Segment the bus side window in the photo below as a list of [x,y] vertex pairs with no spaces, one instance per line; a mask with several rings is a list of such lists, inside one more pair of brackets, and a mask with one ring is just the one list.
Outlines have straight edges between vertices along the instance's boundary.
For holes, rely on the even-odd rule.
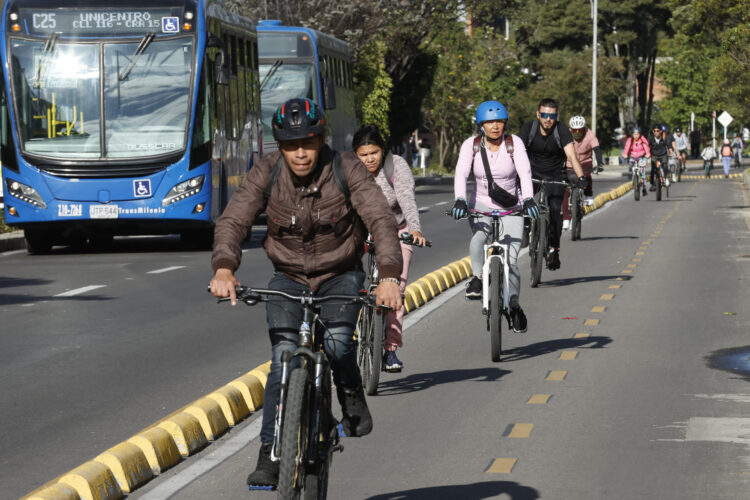
[[211,135],[211,123],[210,106],[212,86],[213,81],[212,74],[213,67],[209,64],[204,63],[199,83],[192,137],[191,144],[190,169],[197,167],[210,160],[211,154],[210,145]]
[[335,83],[333,77],[334,73],[333,64],[334,59],[325,55],[321,60],[321,61],[325,67],[325,71],[323,73],[323,91],[324,109],[336,109]]

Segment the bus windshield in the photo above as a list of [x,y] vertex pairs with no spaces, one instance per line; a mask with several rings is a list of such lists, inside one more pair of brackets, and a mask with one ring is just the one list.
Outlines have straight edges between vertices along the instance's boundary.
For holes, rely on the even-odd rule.
[[271,123],[272,118],[279,105],[288,100],[297,97],[306,97],[317,102],[316,94],[315,71],[313,63],[299,64],[291,64],[284,60],[283,64],[268,64],[260,63],[259,68],[259,77],[263,85],[261,89],[261,96],[262,118],[264,129],[264,138],[273,138]]
[[[24,150],[31,153],[65,160],[77,159],[141,158],[184,150],[189,113],[193,52],[193,37],[160,39],[148,34],[142,39],[124,43],[61,43],[53,33],[47,40],[13,39],[11,43],[15,109]],[[103,130],[105,141],[100,140]]]

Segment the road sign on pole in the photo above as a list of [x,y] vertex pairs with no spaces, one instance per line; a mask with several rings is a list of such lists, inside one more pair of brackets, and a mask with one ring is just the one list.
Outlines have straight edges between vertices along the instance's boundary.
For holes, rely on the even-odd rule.
[[724,127],[728,127],[728,126],[733,120],[733,118],[728,112],[724,111],[718,116],[718,120]]

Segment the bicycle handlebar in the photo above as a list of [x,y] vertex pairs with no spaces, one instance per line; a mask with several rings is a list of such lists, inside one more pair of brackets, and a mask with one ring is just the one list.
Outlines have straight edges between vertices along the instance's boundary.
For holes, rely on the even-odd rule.
[[[474,209],[469,209],[464,217],[461,217],[461,219],[471,218],[492,217],[515,216],[519,216],[527,218],[529,217],[523,214],[523,209],[518,209],[507,211],[499,211],[499,210],[487,212],[481,211]],[[445,215],[453,217],[452,211],[449,209],[444,212]]]
[[[420,246],[413,241],[413,235],[408,232],[403,232],[399,234],[399,242],[409,245],[416,246]],[[374,241],[368,238],[365,243],[373,247],[375,245]],[[431,247],[433,242],[429,240],[425,240],[425,247]]]
[[535,184],[542,185],[560,185],[568,187],[575,187],[577,186],[572,186],[569,182],[565,181],[555,181],[551,180],[541,179],[532,178],[532,182]]
[[[393,310],[393,308],[383,305],[376,305],[376,298],[373,294],[369,294],[365,292],[361,295],[340,295],[314,296],[310,294],[294,295],[278,290],[255,288],[244,286],[237,286],[235,289],[237,300],[244,302],[248,305],[255,305],[259,302],[267,302],[269,296],[278,296],[294,302],[298,302],[304,305],[313,305],[336,300],[352,304],[359,304],[380,309]],[[218,303],[229,301],[229,297],[218,298]],[[210,293],[210,286],[208,290]]]

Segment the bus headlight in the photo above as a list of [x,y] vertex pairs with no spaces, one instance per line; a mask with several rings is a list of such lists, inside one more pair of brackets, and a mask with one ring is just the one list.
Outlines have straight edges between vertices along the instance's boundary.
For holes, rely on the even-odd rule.
[[20,200],[46,210],[47,206],[37,191],[33,188],[10,178],[5,179],[8,194]]
[[202,188],[204,181],[204,175],[200,175],[180,183],[176,185],[170,190],[162,201],[162,206],[167,206],[199,193]]

